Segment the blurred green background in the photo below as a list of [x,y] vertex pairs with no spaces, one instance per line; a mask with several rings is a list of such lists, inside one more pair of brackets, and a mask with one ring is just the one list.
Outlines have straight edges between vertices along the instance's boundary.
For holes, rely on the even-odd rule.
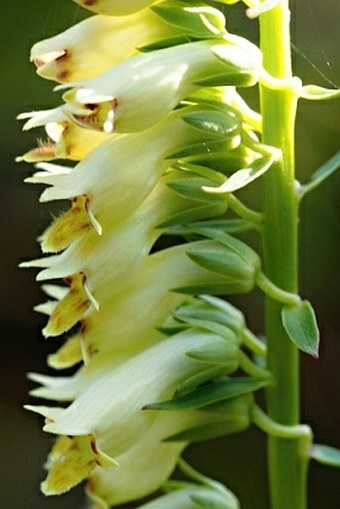
[[[33,146],[37,133],[22,134],[20,124],[14,119],[19,112],[54,106],[58,101],[58,95],[52,92],[53,84],[37,77],[28,59],[29,49],[34,42],[59,32],[82,18],[86,13],[69,0],[16,0],[2,3],[0,23],[1,53],[0,97],[1,101],[1,174],[2,196],[0,268],[1,274],[1,403],[0,426],[1,442],[0,509],[21,509],[29,507],[36,509],[81,509],[84,505],[81,488],[64,497],[45,499],[39,492],[39,483],[43,478],[42,465],[51,444],[51,438],[42,433],[38,418],[22,410],[22,404],[28,401],[27,392],[30,386],[25,377],[27,371],[45,371],[46,354],[56,349],[56,345],[41,338],[40,329],[45,320],[31,310],[40,301],[41,295],[32,271],[21,271],[16,267],[20,261],[40,256],[35,239],[48,223],[51,211],[38,203],[39,189],[21,182],[32,171],[28,165],[14,163],[14,157]],[[311,299],[317,311],[322,337],[320,360],[302,358],[302,407],[304,420],[313,426],[317,440],[340,447],[340,350],[339,317],[340,278],[338,266],[340,237],[339,232],[340,172],[304,200],[301,212],[301,293]],[[269,509],[266,489],[265,444],[263,436],[255,429],[246,433],[188,449],[186,457],[206,473],[223,481],[240,496],[243,509]],[[298,51],[294,53],[295,72],[307,83],[340,86],[340,62],[339,58],[340,36],[340,12],[338,0],[301,0],[293,8],[293,39]],[[340,101],[332,103],[301,103],[298,116],[297,135],[297,158],[298,174],[302,181],[339,149]],[[310,509],[340,509],[340,472],[312,465],[310,476]],[[256,22],[246,21],[241,5],[225,8],[229,30],[256,40]],[[255,331],[261,332],[261,298],[256,294],[238,300]],[[287,485],[287,509],[289,509],[289,489]],[[256,98],[250,95],[250,100],[256,107]],[[246,198],[256,201],[254,193]],[[301,51],[309,61],[302,57]]]

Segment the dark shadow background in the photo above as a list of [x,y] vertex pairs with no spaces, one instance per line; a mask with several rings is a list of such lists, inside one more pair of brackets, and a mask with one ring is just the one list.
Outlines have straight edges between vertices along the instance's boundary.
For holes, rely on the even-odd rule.
[[[46,499],[39,494],[38,486],[44,475],[42,465],[51,444],[50,437],[41,432],[39,418],[22,410],[22,404],[28,400],[29,383],[24,379],[27,371],[45,371],[45,356],[56,349],[56,345],[43,340],[39,332],[44,320],[30,309],[42,299],[32,271],[21,271],[16,267],[20,261],[40,256],[35,239],[48,223],[51,211],[38,203],[39,190],[33,186],[24,185],[21,180],[31,172],[28,165],[16,165],[13,159],[33,145],[37,133],[22,134],[15,118],[19,112],[54,106],[58,101],[58,95],[51,92],[53,85],[35,76],[34,69],[28,62],[29,47],[36,41],[56,33],[80,20],[86,14],[69,0],[16,0],[12,2],[2,2],[0,23],[1,53],[0,67],[1,133],[1,188],[1,306],[0,310],[1,330],[1,405],[0,424],[1,442],[0,509],[23,509],[29,507],[36,509],[79,509],[84,506],[81,488],[62,498]],[[319,361],[302,357],[303,414],[305,421],[313,425],[317,441],[340,447],[340,380],[339,293],[340,279],[338,266],[339,248],[339,204],[340,172],[304,200],[301,212],[301,292],[313,302],[317,311],[322,337],[321,355]],[[263,436],[256,429],[246,433],[188,449],[187,457],[207,474],[223,481],[240,495],[243,509],[269,509],[266,491],[265,445]],[[338,0],[300,0],[293,14],[294,43],[313,64],[306,62],[299,52],[294,54],[295,72],[307,83],[314,82],[327,87],[327,81],[316,71],[315,67],[336,85],[340,86],[339,33],[340,14]],[[297,131],[297,162],[299,178],[303,181],[339,149],[340,101],[324,103],[300,103]],[[340,509],[340,472],[312,465],[310,476],[310,509]],[[251,38],[256,39],[256,23],[245,20],[243,10],[239,5],[226,9],[229,30],[243,35],[250,29]],[[255,331],[261,332],[261,298],[256,294],[238,300]],[[257,203],[256,188],[246,198]],[[289,487],[287,487],[287,509],[289,509]]]

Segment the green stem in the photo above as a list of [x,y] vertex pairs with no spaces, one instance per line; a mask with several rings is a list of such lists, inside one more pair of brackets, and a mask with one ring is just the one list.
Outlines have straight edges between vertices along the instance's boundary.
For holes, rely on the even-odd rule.
[[[282,159],[274,164],[265,177],[265,215],[262,233],[265,268],[266,273],[272,282],[287,292],[297,293],[297,258],[298,246],[297,239],[298,201],[295,189],[294,148],[294,133],[297,98],[291,87],[271,89],[263,83],[260,88],[261,108],[263,119],[263,143],[282,149]],[[267,295],[265,321],[268,355],[268,368],[273,374],[274,384],[267,388],[267,411],[270,418],[280,424],[292,426],[298,425],[300,420],[299,399],[299,358],[297,349],[286,335],[281,322],[281,304]],[[307,460],[300,453],[299,441],[296,437],[289,439],[270,435],[268,449],[270,489],[272,509],[306,509],[306,482]],[[291,78],[290,30],[289,21],[290,17],[288,0],[282,0],[277,7],[261,15],[260,20],[261,48],[263,52],[266,71],[275,77],[285,80]]]

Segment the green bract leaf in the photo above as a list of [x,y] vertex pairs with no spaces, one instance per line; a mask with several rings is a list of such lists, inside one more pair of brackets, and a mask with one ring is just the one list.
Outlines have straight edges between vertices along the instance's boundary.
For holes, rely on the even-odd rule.
[[329,89],[314,85],[307,85],[303,86],[299,95],[302,98],[310,100],[328,100],[338,98],[340,97],[340,89]]
[[303,196],[316,188],[321,184],[336,171],[340,168],[340,151],[335,154],[335,155],[316,171],[313,174],[310,182],[306,184],[301,186],[301,195]]
[[229,114],[218,111],[206,111],[195,111],[182,116],[183,120],[200,131],[219,136],[224,138],[239,135],[240,131],[240,127],[239,117],[235,115],[230,111]]
[[191,1],[189,7],[186,2],[172,0],[168,1],[164,1],[159,4],[150,7],[151,9],[165,21],[171,25],[181,29],[183,32],[193,34],[197,37],[203,38],[206,37],[211,37],[225,31],[225,19],[223,15],[220,11],[201,2]]
[[318,356],[319,340],[319,332],[314,311],[309,301],[302,301],[295,305],[283,306],[282,311],[282,323],[288,335],[295,345],[301,350],[316,357]]
[[268,384],[268,382],[250,377],[241,377],[237,378],[227,378],[212,384],[198,388],[190,393],[174,399],[162,402],[153,403],[145,406],[144,409],[163,410],[192,410],[204,407],[212,404],[256,391]]
[[340,468],[340,450],[336,448],[328,446],[316,444],[312,447],[310,455],[312,458],[320,463],[334,467]]
[[210,187],[204,186],[204,191],[211,193],[228,193],[233,192],[242,188],[246,186],[264,174],[272,165],[276,161],[276,156],[272,155],[274,156],[262,157],[254,161],[246,168],[237,171],[228,178],[225,181],[221,186],[217,187]]
[[166,156],[166,159],[178,159],[192,156],[197,155],[201,155],[210,154],[214,152],[228,151],[234,149],[238,147],[241,141],[241,136],[235,136],[224,139],[220,139],[211,141],[201,142],[193,144],[180,147],[177,150]]

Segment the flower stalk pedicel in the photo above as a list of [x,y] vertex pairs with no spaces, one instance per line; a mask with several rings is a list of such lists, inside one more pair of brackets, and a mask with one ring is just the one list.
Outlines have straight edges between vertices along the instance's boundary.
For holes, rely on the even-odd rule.
[[[66,335],[64,343],[46,361],[55,370],[74,367],[74,374],[68,377],[29,373],[29,378],[40,385],[30,395],[56,402],[54,406],[30,405],[25,407],[45,417],[44,431],[58,436],[46,464],[48,474],[40,489],[47,495],[62,494],[84,480],[92,509],[105,509],[139,499],[158,490],[167,481],[178,462],[186,475],[197,483],[168,483],[169,493],[146,504],[141,508],[240,509],[238,498],[223,486],[199,474],[178,459],[187,444],[245,430],[252,422],[269,435],[269,461],[272,509],[287,509],[286,490],[290,491],[289,509],[306,509],[306,475],[309,458],[334,463],[334,451],[312,445],[311,429],[299,422],[298,350],[317,355],[319,337],[312,305],[297,295],[297,222],[299,199],[295,183],[293,133],[298,98],[327,99],[339,93],[303,84],[291,73],[288,1],[245,1],[249,18],[260,17],[261,48],[227,31],[223,12],[200,1],[172,0],[154,1],[74,0],[95,14],[63,33],[35,44],[30,54],[40,76],[57,82],[56,90],[62,90],[62,102],[56,109],[20,114],[26,121],[23,129],[45,128],[45,139],[17,160],[35,162],[38,170],[26,181],[47,186],[39,199],[43,202],[69,200],[71,206],[51,223],[39,239],[44,257],[21,265],[41,269],[37,277],[49,299],[35,308],[48,317],[42,334],[47,338]],[[242,313],[219,297],[250,292],[257,285],[266,295],[266,343],[255,336],[246,326]],[[259,179],[265,180],[265,203],[263,213],[252,210],[233,193]],[[251,110],[237,89],[258,85],[260,89],[261,113]],[[234,235],[253,229],[261,238],[264,256],[260,255]],[[253,393],[265,387],[267,414],[256,404]],[[179,244],[164,248],[163,239],[174,234],[184,238]]]

